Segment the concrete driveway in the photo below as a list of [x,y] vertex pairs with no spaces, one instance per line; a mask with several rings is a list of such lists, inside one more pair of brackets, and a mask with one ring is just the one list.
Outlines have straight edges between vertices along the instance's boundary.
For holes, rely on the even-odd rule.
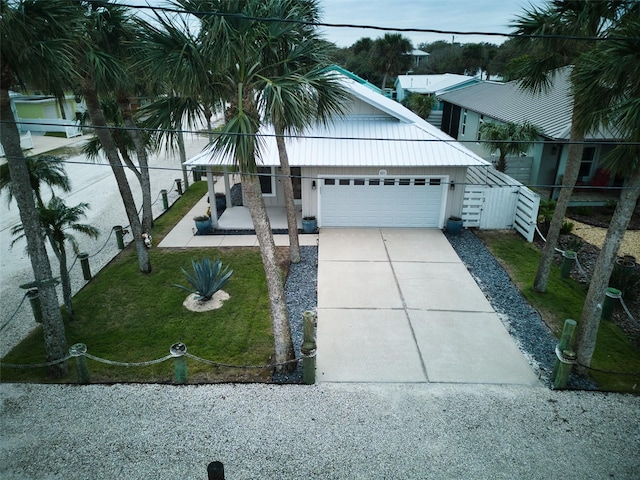
[[433,229],[372,229],[324,229],[320,230],[318,277],[317,378],[319,382],[426,382],[511,384],[538,385],[537,378],[485,297],[441,231]]

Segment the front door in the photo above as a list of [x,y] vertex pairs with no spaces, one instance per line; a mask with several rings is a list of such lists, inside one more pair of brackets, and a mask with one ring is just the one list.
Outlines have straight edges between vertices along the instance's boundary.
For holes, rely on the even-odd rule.
[[292,181],[294,196],[294,203],[299,205],[302,204],[302,188],[301,167],[291,167],[291,171]]

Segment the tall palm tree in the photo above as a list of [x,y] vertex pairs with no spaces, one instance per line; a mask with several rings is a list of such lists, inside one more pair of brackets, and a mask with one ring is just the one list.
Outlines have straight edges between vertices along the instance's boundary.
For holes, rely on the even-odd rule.
[[111,136],[105,116],[100,103],[100,96],[109,95],[128,78],[123,64],[115,51],[114,45],[124,36],[125,25],[129,18],[126,8],[109,2],[87,2],[78,7],[85,15],[85,34],[77,38],[75,43],[77,60],[76,68],[79,74],[77,78],[91,121],[114,175],[125,209],[134,239],[140,271],[144,273],[151,273],[151,266],[148,250],[144,242],[142,226],[137,210],[134,198],[120,159],[117,146]]
[[411,58],[410,53],[412,49],[412,44],[410,40],[400,34],[395,34],[387,33],[382,37],[374,40],[372,61],[377,71],[383,74],[381,89],[385,89],[387,80],[389,76],[408,70],[410,66]]
[[595,265],[584,306],[578,324],[576,351],[580,365],[590,366],[596,344],[596,340],[605,293],[623,237],[640,195],[640,109],[640,6],[637,2],[634,8],[625,14],[618,25],[611,29],[610,36],[617,39],[603,42],[592,52],[585,56],[574,72],[575,97],[576,109],[584,113],[579,116],[585,130],[597,129],[601,124],[620,132],[623,139],[630,143],[618,146],[607,159],[608,170],[625,178],[624,187],[621,192],[601,250]]
[[[512,24],[515,33],[522,36],[515,38],[514,43],[531,53],[521,57],[514,63],[514,73],[521,81],[521,88],[535,92],[546,91],[557,68],[572,64],[579,65],[583,54],[594,48],[595,42],[591,40],[575,40],[569,37],[581,36],[591,38],[602,36],[607,26],[621,14],[627,1],[621,0],[552,0],[542,8],[532,7],[517,18]],[[573,108],[570,139],[562,185],[534,282],[533,289],[538,292],[546,291],[551,266],[567,207],[577,180],[581,161],[585,132],[579,120],[579,113]]]
[[[0,138],[6,154],[10,176],[15,186],[13,193],[19,209],[35,280],[38,287],[43,316],[43,326],[44,342],[47,361],[57,361],[67,354],[67,345],[64,326],[53,280],[51,267],[41,232],[41,227],[31,186],[29,172],[20,144],[20,136],[10,104],[9,89],[27,85],[31,88],[40,88],[46,91],[61,92],[68,86],[68,79],[74,75],[74,52],[69,47],[71,37],[79,30],[81,23],[74,6],[63,0],[20,0],[12,2],[1,0],[0,32],[0,120],[2,124]],[[63,362],[49,367],[49,374],[59,376],[67,373],[67,363]]]
[[519,123],[511,122],[502,123],[486,122],[481,125],[480,130],[481,139],[485,142],[484,147],[491,152],[499,150],[499,158],[496,164],[497,171],[505,172],[507,167],[506,157],[509,155],[518,155],[522,152],[527,152],[531,146],[530,142],[538,139],[542,132],[541,129],[528,122]]
[[[79,232],[92,238],[97,238],[99,232],[97,228],[87,224],[77,223],[81,218],[86,216],[85,210],[90,206],[86,203],[81,203],[73,207],[68,207],[61,198],[55,196],[46,204],[38,207],[38,212],[43,228],[44,236],[49,239],[52,248],[59,262],[64,303],[68,317],[73,319],[73,311],[71,281],[68,270],[68,259],[65,243],[69,242],[77,255],[79,251],[76,239],[69,231]],[[12,234],[17,237],[13,240],[12,245],[18,240],[24,237],[24,229],[21,224],[12,229]]]
[[[276,82],[266,81],[260,96],[260,110],[266,113],[265,119],[273,124],[276,136],[276,144],[278,148],[288,227],[291,263],[300,262],[300,252],[294,194],[291,172],[286,146],[285,136],[294,133],[300,134],[312,123],[316,121],[328,123],[333,115],[341,114],[346,97],[344,91],[334,76],[328,71],[329,61],[325,44],[311,25],[300,25],[293,32],[287,25],[285,33],[281,32],[279,24],[274,22],[267,25],[273,39],[266,44],[263,56],[274,68],[273,75],[282,80]],[[319,8],[317,0],[282,0],[278,6],[279,10],[277,18],[303,19],[310,24],[319,21]]]

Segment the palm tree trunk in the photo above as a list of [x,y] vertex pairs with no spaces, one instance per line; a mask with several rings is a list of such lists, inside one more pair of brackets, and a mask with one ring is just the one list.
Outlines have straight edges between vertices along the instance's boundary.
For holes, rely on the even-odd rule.
[[64,302],[67,313],[69,319],[72,320],[74,316],[72,298],[72,291],[69,273],[68,274],[67,257],[66,251],[64,244],[60,244],[58,250],[60,251],[57,253],[60,266],[60,276],[62,285],[63,297]]
[[144,273],[151,273],[151,268],[148,250],[144,243],[142,236],[142,226],[137,211],[134,199],[119,156],[117,148],[109,132],[104,115],[100,106],[97,94],[91,85],[86,82],[82,86],[83,93],[92,122],[96,129],[96,134],[101,143],[115,177],[130,225],[133,235],[138,258],[140,271]]
[[[265,272],[270,303],[272,320],[272,326],[275,344],[275,363],[280,364],[290,361],[295,358],[284,291],[284,281],[281,269],[278,264],[276,249],[259,182],[255,175],[242,175],[242,187],[252,219],[258,240]],[[294,362],[277,367],[277,371],[294,370],[296,366]]]
[[141,185],[143,206],[142,217],[142,228],[144,232],[150,232],[153,225],[153,218],[150,179],[147,154],[145,146],[138,131],[137,126],[133,120],[132,115],[129,97],[123,92],[119,92],[118,97],[118,102],[122,115],[125,126],[129,129],[128,132],[134,143],[138,160],[140,176],[138,177]]
[[[51,281],[53,276],[42,233],[42,229],[37,212],[33,193],[29,179],[29,173],[20,144],[20,137],[10,105],[10,101],[7,89],[3,88],[0,91],[0,120],[2,124],[0,131],[0,141],[4,148],[11,178],[15,185],[14,194],[19,210],[21,220],[27,242],[27,246],[35,280],[38,284],[39,294],[42,311],[43,329],[45,353],[47,362],[59,360],[67,354],[67,344],[64,325],[61,314],[55,286]],[[49,375],[57,377],[66,375],[68,371],[67,362],[61,362],[48,368]]]
[[295,207],[293,186],[291,176],[291,170],[288,159],[284,136],[284,130],[281,125],[275,125],[276,141],[279,154],[280,163],[284,193],[288,230],[290,249],[290,259],[291,263],[299,263],[301,258],[298,231],[297,217]]
[[568,205],[575,185],[577,180],[581,162],[583,149],[584,133],[577,129],[576,113],[574,110],[573,114],[570,138],[571,143],[569,146],[567,160],[563,178],[562,186],[553,215],[534,282],[533,289],[537,292],[543,293],[546,292],[551,266]]
[[183,180],[185,192],[189,186],[188,174],[187,169],[185,165],[186,159],[187,161],[184,139],[184,135],[182,129],[182,122],[179,122],[177,136],[179,152],[182,169],[183,175]]
[[625,188],[621,193],[617,206],[607,231],[601,251],[596,262],[578,326],[578,331],[576,343],[576,352],[579,365],[578,370],[582,373],[586,373],[586,367],[590,367],[595,347],[602,310],[602,306],[619,248],[631,218],[640,194],[640,167],[626,182]]

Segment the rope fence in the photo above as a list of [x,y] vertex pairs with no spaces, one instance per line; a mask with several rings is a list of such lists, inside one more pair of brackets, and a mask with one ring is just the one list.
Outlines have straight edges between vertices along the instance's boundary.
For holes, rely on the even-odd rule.
[[[258,365],[240,365],[218,362],[202,358],[187,352],[187,347],[182,343],[175,343],[170,348],[170,353],[163,357],[149,361],[137,362],[126,362],[111,360],[96,356],[87,352],[87,346],[81,342],[71,346],[68,353],[63,357],[53,361],[31,364],[17,364],[0,362],[0,367],[4,368],[25,369],[33,369],[53,366],[75,358],[77,363],[78,371],[78,383],[85,384],[90,383],[89,372],[86,362],[87,358],[97,362],[112,366],[123,367],[145,367],[159,364],[169,360],[173,360],[177,383],[187,383],[187,367],[185,357],[194,361],[212,366],[241,369],[275,369],[303,361],[303,378],[307,378],[312,373],[306,370],[311,369],[315,370],[315,359],[316,355],[315,340],[311,339],[314,348],[307,352],[303,347],[300,357],[288,361]],[[306,338],[304,345],[310,341]],[[315,384],[315,372],[313,378]]]
[[[115,232],[117,241],[117,245],[120,250],[124,249],[125,245],[122,237],[130,232],[130,225],[124,227],[116,226],[111,229],[106,239],[102,245],[96,252],[91,254],[83,253],[76,255],[71,265],[67,270],[67,274],[70,274],[78,261],[81,261],[84,279],[88,282],[92,277],[88,260],[97,256],[105,250]],[[169,208],[169,204],[166,198],[167,192],[172,190],[175,184],[179,196],[182,196],[181,179],[175,179],[168,189],[161,190],[152,205],[155,205],[162,196],[163,200],[163,206],[165,211]],[[23,297],[13,313],[0,327],[0,332],[6,328],[14,319],[22,306],[29,293],[28,291]],[[145,242],[149,248],[151,239],[150,235],[146,234],[149,240]],[[38,301],[37,292],[34,298]],[[138,215],[143,210],[141,206]]]
[[[587,284],[591,283],[591,279],[580,263],[578,257],[577,252],[574,252],[560,249],[556,247],[554,250],[563,255],[563,262],[561,268],[561,276],[564,278],[568,278],[571,267],[575,264],[581,276],[585,279]],[[621,305],[625,313],[634,324],[638,323],[634,316],[632,314],[624,301],[621,294],[615,297],[616,299],[620,300]],[[548,242],[536,224],[535,230],[544,243]],[[610,299],[607,295],[605,302]]]

